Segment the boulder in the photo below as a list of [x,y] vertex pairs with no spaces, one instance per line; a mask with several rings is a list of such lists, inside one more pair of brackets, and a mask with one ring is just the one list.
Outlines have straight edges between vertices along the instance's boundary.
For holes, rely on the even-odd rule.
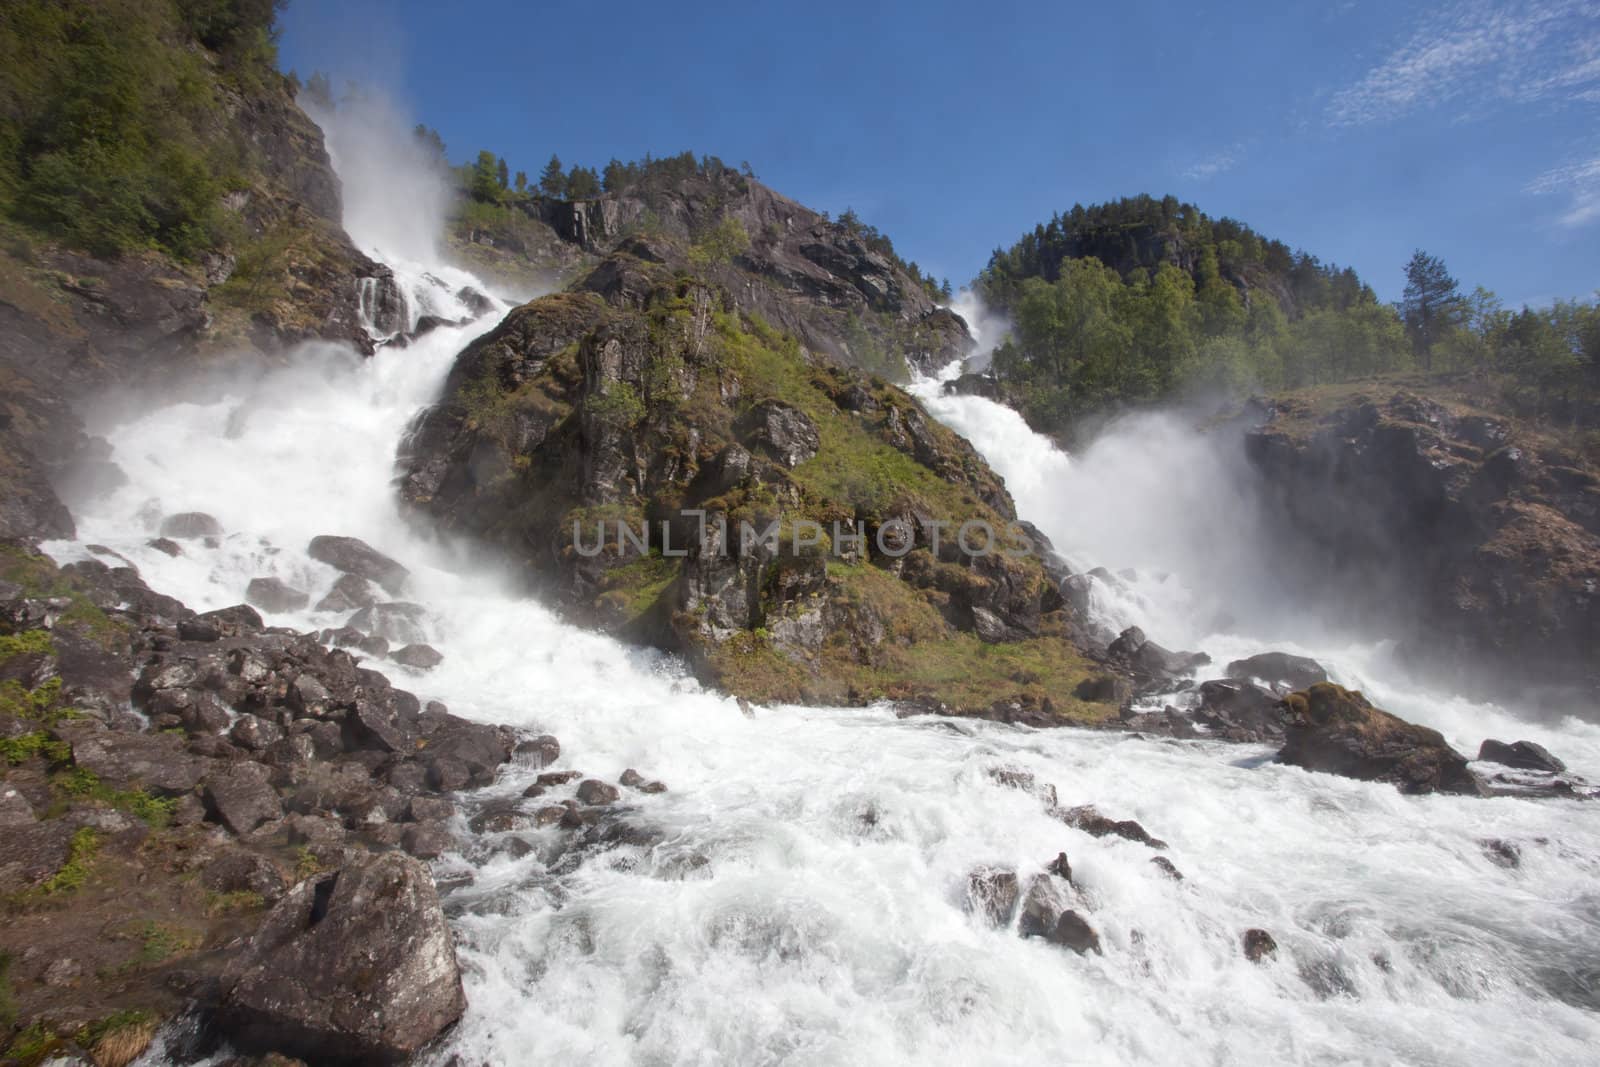
[[222,1036],[243,1051],[283,1053],[311,1061],[392,1064],[409,1060],[458,1019],[467,1005],[451,937],[429,869],[412,856],[391,852],[353,856],[338,870],[302,881],[271,911],[243,954],[225,970],[218,1023]]
[[209,815],[235,834],[242,836],[251,832],[262,824],[280,818],[283,813],[281,802],[270,781],[270,772],[264,765],[252,762],[239,762],[213,772],[205,779],[203,797]]
[[1310,658],[1281,652],[1267,652],[1228,663],[1225,673],[1227,678],[1248,681],[1254,679],[1272,686],[1281,686],[1290,691],[1303,689],[1328,680],[1326,672],[1319,663]]
[[1054,932],[1059,918],[1067,909],[1069,901],[1068,890],[1055,878],[1047,874],[1033,877],[1023,898],[1018,923],[1018,933],[1024,937],[1047,937]]
[[1171,651],[1149,640],[1138,626],[1123,630],[1107,649],[1107,657],[1114,662],[1122,664],[1148,683],[1165,683],[1192,676],[1196,668],[1210,662],[1210,657],[1203,653]]
[[349,626],[370,635],[398,645],[420,644],[426,640],[426,634],[420,623],[427,611],[420,605],[408,602],[388,602],[369,605],[356,612],[349,620]]
[[1019,897],[1019,883],[1016,871],[1006,868],[980,867],[969,873],[967,887],[969,906],[975,912],[984,916],[991,926],[1002,927],[1008,924],[1017,908]]
[[1158,850],[1165,850],[1167,846],[1165,842],[1153,837],[1135,820],[1114,820],[1102,814],[1093,806],[1085,805],[1064,810],[1057,808],[1050,811],[1051,815],[1070,826],[1096,837],[1115,836],[1139,843]]
[[320,535],[311,540],[307,548],[308,554],[313,558],[347,574],[353,574],[376,583],[392,596],[399,596],[403,591],[410,572],[405,567],[355,537]]
[[1248,681],[1230,680],[1211,680],[1200,684],[1199,691],[1201,702],[1194,716],[1226,740],[1245,742],[1282,741],[1284,710],[1279,696]]
[[182,736],[171,734],[142,734],[83,727],[57,730],[71,747],[74,764],[92,773],[105,784],[118,789],[142,788],[160,797],[180,796],[194,790],[208,771],[208,762],[188,753]]
[[1438,792],[1479,795],[1483,785],[1467,768],[1467,759],[1448,745],[1437,731],[1407,722],[1373,706],[1361,693],[1344,689],[1331,683],[1321,683],[1285,697],[1286,716],[1285,744],[1278,754],[1277,762],[1363,780],[1393,782],[1402,792],[1416,794]]
[[1098,954],[1103,954],[1098,934],[1080,914],[1074,910],[1068,909],[1060,913],[1053,927],[1044,934],[1045,939],[1054,944],[1069,948],[1081,955],[1092,951]]
[[316,610],[339,613],[358,610],[372,605],[377,602],[377,596],[368,580],[358,574],[344,573],[336,580],[332,588],[316,605]]
[[1257,927],[1245,931],[1242,937],[1243,951],[1245,956],[1249,961],[1258,963],[1268,957],[1276,954],[1277,948],[1276,941],[1270,933]]
[[413,642],[389,654],[389,659],[401,665],[420,670],[430,670],[442,663],[444,656],[430,645]]
[[180,620],[178,627],[179,637],[186,641],[214,641],[256,633],[264,628],[264,622],[258,612],[250,606],[242,604],[216,610]]
[[292,587],[276,577],[263,577],[250,580],[246,590],[246,601],[267,612],[281,613],[301,610],[309,604],[309,594]]
[[577,790],[577,798],[586,805],[602,805],[614,803],[620,798],[620,792],[616,787],[596,779],[588,779],[580,783]]
[[1516,769],[1557,774],[1566,771],[1566,764],[1540,745],[1527,741],[1518,741],[1510,744],[1489,738],[1482,743],[1476,758],[1481,761],[1489,761]]
[[198,539],[220,537],[222,533],[222,528],[218,520],[208,514],[200,512],[186,512],[168,516],[162,522],[159,530],[161,538],[176,539]]

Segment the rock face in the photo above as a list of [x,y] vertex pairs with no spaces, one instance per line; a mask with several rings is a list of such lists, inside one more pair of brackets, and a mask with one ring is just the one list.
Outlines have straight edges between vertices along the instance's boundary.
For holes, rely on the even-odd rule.
[[1481,691],[1515,695],[1521,705],[1543,697],[1556,708],[1592,703],[1600,689],[1600,527],[1600,475],[1564,446],[1463,403],[1374,388],[1332,401],[1312,391],[1275,400],[1263,424],[1246,437],[1246,453],[1281,524],[1279,542],[1304,554],[1301,570],[1326,612],[1348,607],[1367,625],[1381,619],[1414,657]]
[[1441,792],[1480,795],[1482,786],[1467,768],[1467,759],[1448,745],[1437,731],[1406,722],[1372,705],[1358,692],[1348,691],[1330,683],[1321,683],[1285,699],[1287,718],[1284,746],[1277,756],[1279,762],[1358,779],[1391,782],[1406,794]]
[[400,1063],[415,1054],[459,1018],[466,1004],[451,937],[429,871],[418,860],[396,853],[364,856],[296,885],[270,913],[242,958],[225,973],[220,1019],[222,1031],[239,1047],[253,1051],[286,1053],[319,1062]]
[[[740,312],[755,314],[837,362],[885,374],[903,373],[901,357],[926,371],[966,354],[973,345],[964,321],[936,303],[899,262],[869,242],[871,236],[829,219],[781,195],[751,177],[723,167],[701,167],[693,173],[653,176],[616,193],[578,202],[536,198],[519,205],[536,232],[514,239],[551,269],[569,271],[578,263],[602,261],[576,284],[622,302],[636,302],[649,286],[639,286],[640,268],[655,262],[675,269],[691,266],[727,289]],[[745,234],[744,248],[731,255],[709,257],[695,247],[705,235],[730,224]],[[632,263],[610,256],[619,250],[628,252]]]
[[[1085,672],[1079,615],[1060,594],[1067,572],[1038,531],[1018,521],[1004,485],[965,441],[934,422],[914,399],[893,386],[820,358],[758,318],[740,315],[738,301],[715,283],[675,278],[654,261],[624,251],[608,259],[621,286],[608,294],[566,293],[531,301],[464,350],[451,373],[442,403],[419,417],[401,453],[403,498],[451,533],[476,535],[522,562],[529,577],[579,622],[684,653],[703,678],[747,697],[858,703],[878,698],[925,700],[930,707],[1048,722],[1060,715],[1104,716],[1110,706],[1074,693]],[[960,684],[921,681],[941,647],[972,667]],[[977,656],[976,642],[992,646],[994,656]]]
[[1527,741],[1520,741],[1510,744],[1492,739],[1488,739],[1481,743],[1476,759],[1494,762],[1515,769],[1559,774],[1567,770],[1564,762],[1536,743]]
[[312,539],[307,548],[308,554],[314,559],[327,564],[344,573],[374,582],[392,595],[397,596],[403,592],[409,573],[405,567],[356,538],[344,536],[320,535]]

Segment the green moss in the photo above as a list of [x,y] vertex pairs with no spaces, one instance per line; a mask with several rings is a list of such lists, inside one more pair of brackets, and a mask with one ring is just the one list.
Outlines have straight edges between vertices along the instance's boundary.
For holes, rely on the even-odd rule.
[[82,887],[89,875],[94,858],[99,848],[99,837],[92,828],[84,827],[76,831],[70,841],[68,859],[54,875],[40,886],[38,892],[46,896],[52,896],[70,893]]
[[321,872],[324,868],[322,863],[309,847],[302,845],[296,849],[296,878],[302,881]]
[[17,634],[0,636],[0,664],[16,655],[27,654],[54,654],[54,645],[48,630],[32,630]]
[[[0,545],[0,578],[20,586],[26,596],[37,598],[64,598],[71,602],[57,618],[54,628],[81,635],[109,649],[126,640],[129,632],[126,626],[113,620],[89,600],[83,588],[68,575],[63,574],[50,559],[16,546]],[[25,635],[15,635],[35,642],[40,638],[29,638]]]
[[257,911],[265,908],[265,901],[261,894],[247,890],[239,890],[223,893],[207,892],[206,897],[205,913],[211,917],[232,913]]
[[177,802],[171,798],[158,798],[140,789],[120,790],[108,786],[89,770],[78,766],[57,773],[52,779],[52,784],[60,795],[74,801],[94,803],[125,812],[143,820],[153,829],[164,829],[169,825]]
[[15,737],[0,739],[0,758],[9,764],[15,765],[40,756],[52,764],[64,763],[71,758],[71,747],[63,742],[53,740],[41,730]]
[[8,952],[0,950],[0,1031],[9,1031],[16,1023],[17,1009],[9,972],[13,962],[13,956]]
[[136,923],[130,935],[139,943],[134,957],[118,969],[123,971],[143,969],[160,964],[177,956],[191,953],[200,947],[203,942],[202,936],[195,931],[159,921],[149,920]]
[[7,1063],[14,1063],[24,1067],[33,1067],[63,1048],[65,1041],[43,1022],[35,1022],[17,1034],[6,1048],[4,1058]]
[[609,569],[605,574],[601,600],[617,610],[624,624],[637,620],[651,611],[674,584],[681,572],[681,561],[676,558],[665,558],[656,550],[648,555]]

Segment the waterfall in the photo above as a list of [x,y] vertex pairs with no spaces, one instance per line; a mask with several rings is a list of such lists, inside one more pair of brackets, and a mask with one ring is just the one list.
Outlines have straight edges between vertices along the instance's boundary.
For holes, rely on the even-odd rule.
[[[760,708],[747,718],[731,699],[701,688],[675,659],[567,625],[466,548],[442,543],[402,518],[391,486],[395,452],[409,419],[437,396],[456,353],[506,309],[364,359],[338,345],[302,345],[284,365],[222,379],[186,398],[154,397],[100,426],[128,483],[76,506],[80,540],[45,546],[63,561],[105,544],[135,563],[151,586],[202,610],[238,603],[250,578],[275,575],[320,599],[338,575],[304,553],[315,534],[357,535],[410,568],[427,638],[445,657],[430,674],[384,664],[397,683],[469,717],[551,731],[564,743],[561,765],[611,780],[631,766],[670,785],[632,813],[653,842],[565,856],[553,829],[530,851],[481,849],[437,863],[466,972],[470,1009],[434,1062],[776,1063],[819,1064],[1582,1062],[1600,1045],[1595,986],[1600,823],[1577,803],[1402,796],[1391,788],[1272,765],[1266,748],[1153,740],[1113,733],[896,717],[890,708]],[[1308,652],[1400,714],[1438,726],[1460,745],[1494,732],[1545,741],[1581,773],[1600,777],[1600,732],[1578,723],[1536,728],[1470,697],[1414,690],[1388,673],[1382,645],[1285,625],[1266,590],[1248,588],[1248,533],[1221,523],[1234,508],[1223,462],[1178,425],[1124,423],[1080,456],[1064,456],[1003,406],[918,386],[933,415],[966,434],[1006,478],[1019,504],[1079,569],[1107,565],[1096,600],[1108,623],[1141,622],[1155,637],[1229,657],[1275,647]],[[1033,872],[1064,850],[1106,953],[1084,956],[988,927],[964,907],[968,872],[987,863]],[[1073,832],[990,770],[1021,768],[1057,788],[1064,806],[1088,802],[1164,837],[1184,882],[1163,875],[1143,845]],[[410,306],[470,317],[453,293],[490,285],[429,255],[420,237],[394,253],[356,227],[357,240],[389,265]],[[162,513],[208,511],[226,531],[214,547],[189,541],[175,558],[148,545]],[[1240,932],[1268,928],[1281,949],[1267,966],[1243,958]],[[268,617],[271,624],[321,630],[344,617],[310,608]],[[1490,836],[1522,844],[1522,869],[1496,867],[1478,842]],[[532,772],[511,770],[482,799],[518,797]],[[353,148],[331,136],[342,174]]]

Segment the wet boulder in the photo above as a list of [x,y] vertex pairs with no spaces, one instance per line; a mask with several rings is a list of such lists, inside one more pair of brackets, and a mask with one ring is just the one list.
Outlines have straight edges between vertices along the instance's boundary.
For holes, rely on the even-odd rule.
[[264,765],[253,762],[237,762],[212,772],[205,780],[203,798],[209,816],[219,822],[236,835],[248,834],[264,823],[279,819],[283,813],[281,802],[270,781],[270,772]]
[[1114,820],[1104,815],[1091,805],[1086,805],[1063,810],[1058,808],[1050,811],[1051,815],[1068,825],[1096,837],[1116,836],[1159,850],[1165,850],[1167,846],[1165,842],[1153,837],[1136,820]]
[[1328,677],[1321,665],[1311,658],[1280,652],[1269,652],[1230,662],[1225,671],[1226,678],[1246,681],[1257,680],[1269,686],[1282,687],[1280,691],[1294,691],[1308,688],[1312,685],[1328,681]]
[[377,602],[378,598],[369,581],[360,575],[345,573],[336,580],[330,591],[319,600],[316,606],[316,611],[337,612],[355,611],[372,605]]
[[162,521],[159,532],[162,538],[185,540],[191,540],[220,537],[222,533],[221,524],[211,515],[201,512],[186,512],[168,516]]
[[403,591],[410,572],[405,567],[355,537],[320,535],[311,540],[307,548],[308,554],[313,558],[347,574],[353,574],[376,583],[392,596],[399,596]]
[[356,612],[350,619],[348,625],[362,632],[400,646],[424,643],[427,636],[421,624],[427,612],[421,605],[408,602],[389,602],[370,605]]
[[1559,774],[1567,770],[1564,762],[1536,743],[1527,741],[1507,743],[1492,739],[1483,741],[1476,758],[1481,761],[1487,761],[1520,770]]
[[1247,960],[1258,963],[1271,956],[1276,955],[1277,943],[1271,934],[1263,929],[1253,928],[1245,931],[1242,937],[1243,952]]
[[1016,872],[1008,868],[980,867],[971,872],[968,877],[967,892],[970,910],[985,917],[989,924],[996,927],[1007,926],[1016,911],[1019,899],[1019,882]]
[[1227,740],[1245,742],[1281,741],[1284,734],[1282,702],[1277,695],[1250,682],[1238,680],[1210,680],[1199,686],[1200,703],[1194,717]]
[[398,852],[353,856],[341,869],[300,882],[272,910],[243,954],[225,970],[218,1022],[221,1035],[243,1051],[292,1055],[312,1062],[397,1063],[410,1059],[462,1015],[466,1002],[452,940],[429,869],[416,859]]
[[413,642],[389,654],[389,659],[398,664],[418,670],[430,670],[442,663],[444,656],[430,645]]
[[1161,684],[1192,676],[1197,668],[1210,662],[1210,657],[1204,653],[1171,651],[1148,639],[1142,630],[1135,626],[1123,630],[1107,649],[1107,656],[1111,661],[1125,666],[1134,674],[1149,683]]
[[261,577],[250,580],[246,590],[246,601],[266,612],[281,613],[301,610],[309,604],[309,595],[275,577]]
[[142,788],[157,796],[171,797],[191,793],[209,770],[207,760],[189,754],[182,736],[162,733],[152,734],[112,731],[88,727],[71,727],[56,731],[71,745],[73,764],[92,773],[103,783],[119,789]]
[[1285,697],[1286,721],[1285,742],[1276,759],[1281,763],[1362,780],[1391,782],[1404,793],[1419,794],[1436,792],[1481,795],[1482,783],[1468,770],[1466,758],[1449,746],[1437,731],[1405,721],[1372,705],[1362,694],[1326,682]]

